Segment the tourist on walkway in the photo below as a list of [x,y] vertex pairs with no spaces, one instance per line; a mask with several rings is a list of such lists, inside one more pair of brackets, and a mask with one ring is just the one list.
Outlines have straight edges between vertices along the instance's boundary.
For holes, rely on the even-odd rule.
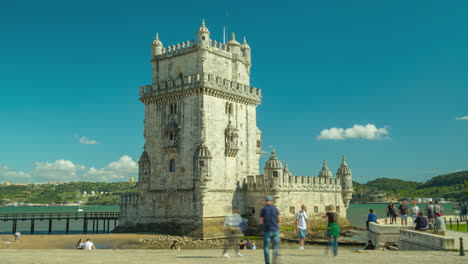
[[462,202],[459,202],[458,209],[459,207],[459,215],[460,221],[464,221],[464,206]]
[[434,232],[441,232],[445,233],[446,231],[446,225],[445,220],[440,213],[436,213],[437,218],[436,219],[435,221]]
[[418,216],[415,221],[416,225],[415,230],[419,230],[424,231],[428,229],[429,227],[427,219],[424,217],[422,212],[420,212],[419,211]]
[[299,243],[300,245],[299,250],[304,250],[304,241],[306,237],[307,233],[309,229],[309,224],[307,211],[307,207],[304,205],[301,206],[301,211],[298,212],[295,217],[296,219],[296,232],[298,233],[299,237]]
[[330,205],[328,206],[328,210],[323,216],[324,218],[328,218],[327,233],[328,238],[329,240],[328,245],[326,249],[326,253],[328,254],[329,248],[333,246],[333,252],[334,256],[338,256],[338,238],[340,234],[340,228],[338,222],[338,215],[336,211],[335,205]]
[[398,215],[396,205],[393,203],[392,202],[392,207],[390,209],[390,224],[397,224],[397,217]]
[[420,211],[419,207],[417,206],[417,202],[418,201],[414,200],[412,202],[413,205],[411,209],[411,215],[413,220],[413,224],[414,223],[418,215],[418,214]]
[[279,236],[280,232],[279,228],[279,224],[281,221],[281,217],[279,212],[277,208],[273,204],[273,200],[274,200],[272,196],[266,196],[265,199],[266,203],[265,207],[261,209],[259,224],[264,225],[264,256],[266,264],[270,264],[269,249],[270,245],[270,241],[273,240],[273,263],[276,263],[279,251],[279,246],[280,240]]
[[18,243],[20,239],[21,235],[22,234],[18,231],[14,233],[14,237],[16,242]]
[[390,214],[392,209],[391,209],[393,205],[393,203],[394,202],[390,201],[386,209],[387,217],[388,218],[392,217],[391,216]]
[[85,245],[84,241],[82,241],[84,240],[80,238],[76,245],[76,249],[83,250]]
[[224,228],[226,235],[226,239],[227,239],[223,248],[222,255],[225,259],[230,257],[227,252],[230,248],[235,248],[236,256],[240,257],[243,255],[239,253],[239,247],[236,243],[236,238],[240,237],[241,236],[240,225],[242,221],[242,219],[239,213],[239,209],[233,207],[232,212],[232,213],[227,215],[225,218],[224,224]]
[[407,201],[405,200],[403,200],[401,205],[399,207],[401,221],[401,225],[407,225],[408,211],[409,209],[407,205]]
[[428,219],[429,227],[429,228],[433,227],[435,218],[434,205],[433,206],[432,201],[430,201],[427,206],[426,209]]
[[88,238],[85,243],[84,245],[84,249],[87,250],[94,250],[96,249],[93,242],[90,242],[92,241]]
[[370,212],[368,216],[368,218],[366,222],[367,230],[369,230],[369,223],[372,222],[379,223],[377,222],[377,218],[376,214],[375,214],[373,209],[370,209],[369,212]]

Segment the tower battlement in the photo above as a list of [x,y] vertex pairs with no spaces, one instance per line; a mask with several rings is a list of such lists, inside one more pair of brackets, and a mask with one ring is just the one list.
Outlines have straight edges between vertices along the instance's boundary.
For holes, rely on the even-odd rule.
[[198,73],[191,75],[164,81],[160,81],[152,85],[148,85],[140,87],[140,100],[144,102],[156,100],[164,95],[169,94],[175,96],[174,92],[181,92],[203,87],[203,90],[208,93],[211,93],[216,96],[229,98],[235,101],[238,99],[242,101],[247,101],[251,104],[258,105],[261,101],[261,89],[256,88],[211,74],[202,74]]
[[277,190],[284,191],[296,191],[300,190],[321,191],[332,191],[341,192],[342,188],[340,179],[334,178],[313,177],[305,176],[285,176],[282,180],[274,177],[273,178],[263,175],[259,175],[255,176],[249,175],[247,178],[247,191],[273,191]]

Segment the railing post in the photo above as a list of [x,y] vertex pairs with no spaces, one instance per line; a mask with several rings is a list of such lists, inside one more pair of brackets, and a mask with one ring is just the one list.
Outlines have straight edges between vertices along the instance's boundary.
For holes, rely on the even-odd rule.
[[465,256],[464,250],[463,239],[462,237],[458,238],[460,239],[460,251],[459,249],[460,253],[460,256]]
[[35,219],[33,219],[35,218],[31,219],[31,224],[30,233],[33,234],[34,234],[35,224]]
[[460,220],[456,219],[457,227],[457,231],[459,231],[459,221]]
[[449,222],[450,230],[452,230],[452,219],[451,217]]
[[51,234],[52,230],[52,216],[49,216],[49,222],[48,233]]
[[12,233],[14,233],[12,234],[16,233],[17,224],[17,220],[15,218],[13,221]]
[[69,224],[70,218],[67,217],[66,220],[66,233],[69,233]]

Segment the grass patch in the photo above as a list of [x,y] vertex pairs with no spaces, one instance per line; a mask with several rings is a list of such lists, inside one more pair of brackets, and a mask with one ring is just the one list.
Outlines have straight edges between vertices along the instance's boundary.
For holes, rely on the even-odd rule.
[[463,232],[468,232],[468,225],[466,224],[459,224],[459,226],[457,230],[457,226],[456,224],[452,224],[452,226],[450,229],[450,224],[447,224],[446,226],[447,230]]

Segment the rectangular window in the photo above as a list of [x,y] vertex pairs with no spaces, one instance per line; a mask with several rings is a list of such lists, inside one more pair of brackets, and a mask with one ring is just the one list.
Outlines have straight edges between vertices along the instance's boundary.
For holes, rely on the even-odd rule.
[[294,215],[295,213],[295,207],[294,206],[290,206],[289,211],[290,213]]
[[204,161],[202,160],[199,161],[199,166],[202,167],[204,166]]
[[260,148],[261,146],[261,141],[259,140],[257,140],[257,148]]

